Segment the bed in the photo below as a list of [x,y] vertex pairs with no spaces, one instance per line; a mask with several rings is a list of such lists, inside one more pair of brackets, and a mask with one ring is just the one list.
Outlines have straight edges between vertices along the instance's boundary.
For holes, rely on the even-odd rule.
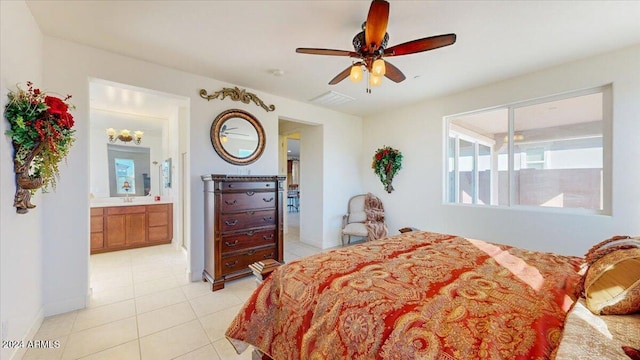
[[226,336],[239,354],[251,345],[273,359],[482,359],[546,359],[555,357],[562,336],[565,319],[577,300],[576,287],[581,279],[582,258],[537,252],[450,235],[413,231],[388,238],[330,251],[294,261],[278,268],[256,289],[227,329]]

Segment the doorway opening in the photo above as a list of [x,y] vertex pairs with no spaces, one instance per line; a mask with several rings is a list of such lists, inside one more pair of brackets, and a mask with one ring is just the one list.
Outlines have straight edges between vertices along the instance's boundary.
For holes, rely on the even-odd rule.
[[[188,234],[189,225],[188,208],[188,183],[184,179],[189,170],[188,159],[189,99],[184,97],[99,79],[90,79],[90,134],[89,138],[90,150],[90,208],[91,220],[90,249],[90,283],[91,303],[111,300],[118,293],[124,296],[148,281],[157,281],[168,274],[156,271],[145,273],[145,265],[157,265],[157,259],[162,259],[174,278],[187,278],[190,260]],[[108,153],[115,144],[119,151],[117,158]],[[127,133],[136,135],[133,142]],[[110,160],[118,158],[117,165]],[[130,169],[121,169],[131,163]],[[146,156],[140,156],[141,149]],[[123,276],[123,272],[133,275]]]

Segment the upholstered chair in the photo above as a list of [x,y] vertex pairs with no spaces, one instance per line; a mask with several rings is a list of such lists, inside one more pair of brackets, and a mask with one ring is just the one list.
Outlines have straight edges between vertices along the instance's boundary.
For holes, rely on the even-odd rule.
[[348,212],[343,217],[341,236],[342,245],[345,245],[344,239],[347,235],[347,244],[350,244],[351,238],[352,236],[361,237],[366,240],[368,240],[368,231],[365,222],[367,218],[365,211],[365,194],[362,194],[351,197],[348,203]]

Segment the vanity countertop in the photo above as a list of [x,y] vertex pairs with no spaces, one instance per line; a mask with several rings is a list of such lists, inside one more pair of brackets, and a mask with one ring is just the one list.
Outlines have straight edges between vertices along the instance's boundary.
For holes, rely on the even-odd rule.
[[150,205],[165,204],[172,204],[174,200],[170,199],[162,199],[155,202],[153,198],[141,197],[134,197],[131,202],[124,202],[123,198],[92,200],[90,202],[90,208],[105,207],[109,207],[132,206]]

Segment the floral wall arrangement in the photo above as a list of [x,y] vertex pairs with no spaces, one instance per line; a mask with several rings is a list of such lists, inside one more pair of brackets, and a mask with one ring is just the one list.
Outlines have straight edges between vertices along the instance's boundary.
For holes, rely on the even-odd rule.
[[72,95],[61,98],[49,95],[45,92],[33,86],[32,82],[26,82],[27,90],[22,89],[18,86],[8,94],[9,101],[5,108],[4,117],[10,122],[10,130],[6,130],[6,135],[10,136],[14,147],[14,171],[16,175],[16,191],[14,202],[17,212],[23,214],[36,206],[31,203],[31,195],[39,188],[55,190],[56,180],[59,175],[59,163],[67,156],[74,141],[74,120],[68,109],[76,108],[68,102]]
[[394,189],[392,185],[393,178],[402,167],[402,153],[398,150],[388,146],[383,147],[378,149],[373,157],[372,168],[379,178],[388,193],[391,193]]

